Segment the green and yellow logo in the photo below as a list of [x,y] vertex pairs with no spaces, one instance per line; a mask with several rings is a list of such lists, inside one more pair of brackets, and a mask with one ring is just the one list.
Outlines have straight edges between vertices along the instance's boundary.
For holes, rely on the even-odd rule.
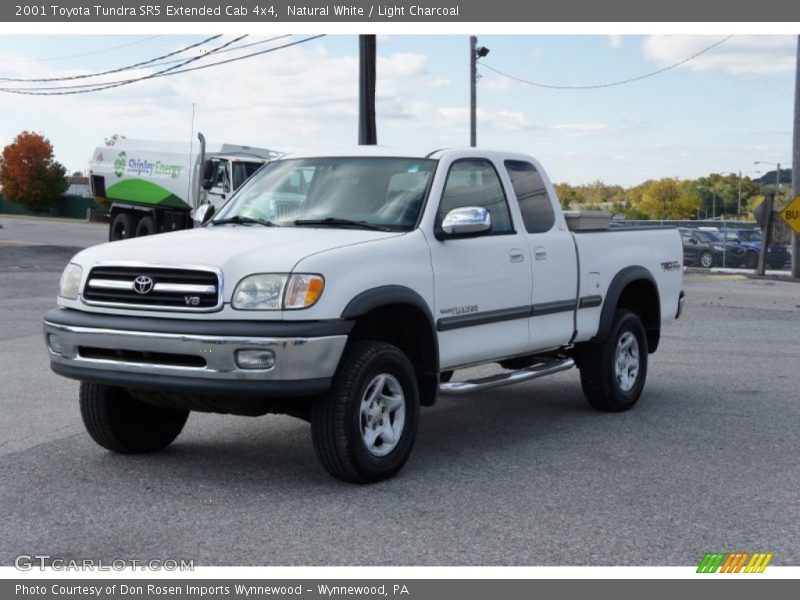
[[127,157],[126,153],[123,151],[118,154],[118,155],[114,163],[114,172],[117,177],[121,177],[125,170]]
[[773,553],[756,553],[739,552],[735,553],[706,553],[697,569],[696,573],[763,573],[773,557]]

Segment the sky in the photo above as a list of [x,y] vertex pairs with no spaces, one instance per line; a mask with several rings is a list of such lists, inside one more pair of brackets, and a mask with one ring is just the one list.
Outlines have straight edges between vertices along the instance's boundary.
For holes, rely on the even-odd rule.
[[[491,52],[479,61],[478,106],[478,146],[529,153],[541,161],[554,181],[581,184],[598,180],[628,186],[659,177],[695,178],[712,172],[765,171],[772,167],[752,164],[756,161],[790,164],[796,49],[795,36],[735,36],[701,56],[646,79],[599,89],[543,89],[500,76],[488,66],[523,80],[563,86],[597,85],[636,77],[677,64],[727,36],[489,35],[478,38]],[[86,170],[94,148],[115,132],[131,138],[188,142],[199,129],[211,143],[231,142],[285,151],[357,144],[358,78],[358,41],[356,35],[334,35],[219,67],[149,80],[89,94],[58,96],[23,96],[0,91],[0,148],[24,130],[40,132],[53,142],[55,156],[70,172]],[[469,39],[462,35],[377,36],[377,128],[380,145],[429,149],[465,146],[469,143]],[[44,78],[83,75],[133,65],[201,41],[209,36],[0,35],[0,78]],[[241,50],[204,58],[193,65],[229,58],[307,37],[297,35]],[[146,66],[94,79],[76,80],[73,84],[144,76],[158,69]],[[178,56],[194,57],[234,38],[227,35]],[[0,88],[65,85],[71,82],[33,84],[0,81]],[[250,36],[234,45],[253,43],[275,36]]]

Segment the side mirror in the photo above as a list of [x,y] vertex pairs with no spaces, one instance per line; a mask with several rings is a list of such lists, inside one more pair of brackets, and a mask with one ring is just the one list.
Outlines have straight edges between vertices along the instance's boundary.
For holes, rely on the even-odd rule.
[[209,177],[208,179],[203,179],[201,183],[201,187],[206,191],[210,190],[212,187],[212,181]]
[[442,223],[442,230],[446,237],[455,237],[473,235],[491,230],[491,217],[489,211],[482,207],[462,207],[454,209],[447,213]]
[[202,204],[195,210],[194,219],[201,224],[205,224],[212,218],[216,211],[213,204]]

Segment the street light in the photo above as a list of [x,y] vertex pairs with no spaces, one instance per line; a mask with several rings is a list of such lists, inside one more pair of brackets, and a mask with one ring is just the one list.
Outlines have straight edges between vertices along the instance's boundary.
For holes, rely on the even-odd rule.
[[476,97],[477,75],[477,60],[484,57],[489,54],[489,49],[483,46],[477,47],[477,36],[471,36],[470,39],[470,147],[476,147]]

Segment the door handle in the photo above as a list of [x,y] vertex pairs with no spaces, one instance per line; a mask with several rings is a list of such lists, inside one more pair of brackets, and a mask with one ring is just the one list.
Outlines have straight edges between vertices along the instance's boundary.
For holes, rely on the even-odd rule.
[[541,246],[538,246],[534,248],[534,256],[536,260],[546,260],[547,258],[547,252],[545,248]]
[[524,262],[524,257],[522,251],[516,248],[512,248],[509,252],[509,257],[511,262]]

